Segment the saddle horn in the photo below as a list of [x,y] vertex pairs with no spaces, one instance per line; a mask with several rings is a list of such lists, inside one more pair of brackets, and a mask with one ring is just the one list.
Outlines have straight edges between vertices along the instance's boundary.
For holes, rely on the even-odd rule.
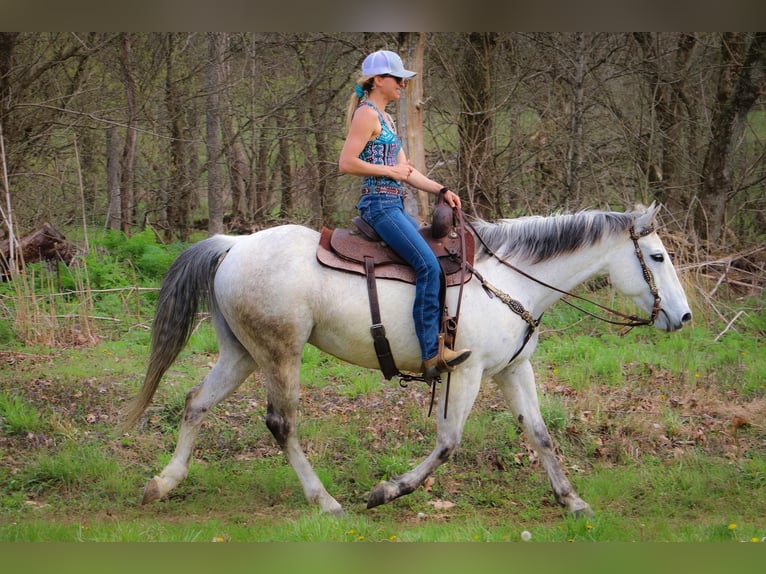
[[431,233],[433,238],[438,239],[446,236],[452,228],[454,223],[454,216],[452,208],[446,202],[444,197],[448,188],[444,187],[438,194],[434,207],[432,217],[432,226]]

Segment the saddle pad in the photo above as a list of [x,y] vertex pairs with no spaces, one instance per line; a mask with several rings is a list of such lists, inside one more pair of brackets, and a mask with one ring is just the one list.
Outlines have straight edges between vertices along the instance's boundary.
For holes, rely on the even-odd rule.
[[[384,243],[372,241],[355,231],[344,229],[331,229],[324,227],[321,232],[317,253],[317,258],[320,263],[328,267],[365,276],[363,261],[365,257],[372,257],[375,264],[375,274],[377,278],[397,280],[415,284],[415,271]],[[450,234],[445,238],[435,239],[430,236],[430,227],[426,226],[419,230],[434,251],[445,273],[447,286],[459,285],[461,276],[459,263],[450,256],[451,253],[460,252],[460,237],[455,234]],[[474,238],[468,231],[465,238],[466,250],[466,260],[472,264],[474,256]],[[466,271],[464,278],[465,283],[471,279],[471,273]]]

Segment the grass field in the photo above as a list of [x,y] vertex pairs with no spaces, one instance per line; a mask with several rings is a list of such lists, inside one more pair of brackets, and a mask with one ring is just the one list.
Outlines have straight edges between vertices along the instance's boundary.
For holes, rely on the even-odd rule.
[[343,519],[322,516],[305,501],[300,484],[264,424],[265,407],[264,384],[256,374],[209,416],[199,439],[189,477],[164,500],[142,508],[139,503],[144,483],[169,460],[186,392],[202,378],[215,360],[215,339],[208,324],[201,324],[187,349],[166,376],[143,425],[120,436],[113,429],[120,408],[141,385],[149,341],[148,331],[139,325],[94,344],[64,348],[18,346],[0,351],[0,541],[148,541],[517,542],[526,530],[534,542],[641,541],[761,542],[766,536],[766,357],[763,352],[764,300],[748,298],[733,302],[746,315],[740,327],[715,340],[719,332],[701,323],[671,335],[640,328],[623,335],[560,304],[546,320],[535,363],[543,412],[564,466],[579,493],[596,510],[593,518],[570,518],[555,503],[543,470],[491,381],[483,386],[457,455],[416,492],[377,509],[365,510],[366,493],[382,478],[405,472],[434,448],[435,421],[427,416],[429,389],[412,384],[406,389],[374,372],[344,364],[308,346],[304,355],[304,388],[299,426],[303,446],[327,488],[348,511]]

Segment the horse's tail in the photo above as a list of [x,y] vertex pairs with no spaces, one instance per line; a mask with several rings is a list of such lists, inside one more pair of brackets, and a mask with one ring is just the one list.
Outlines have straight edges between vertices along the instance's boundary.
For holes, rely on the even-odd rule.
[[163,375],[176,359],[188,341],[193,331],[196,314],[202,303],[206,304],[209,311],[214,314],[217,310],[213,289],[213,280],[221,260],[236,241],[235,237],[216,235],[200,242],[185,250],[171,265],[162,282],[153,325],[150,358],[143,385],[138,394],[126,407],[120,425],[123,431],[135,425],[150,403]]

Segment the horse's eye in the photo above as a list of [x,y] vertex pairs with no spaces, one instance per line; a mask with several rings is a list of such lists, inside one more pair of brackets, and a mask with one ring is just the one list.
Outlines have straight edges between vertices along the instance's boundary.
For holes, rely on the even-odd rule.
[[651,259],[656,262],[663,262],[664,260],[664,255],[661,253],[650,254]]

